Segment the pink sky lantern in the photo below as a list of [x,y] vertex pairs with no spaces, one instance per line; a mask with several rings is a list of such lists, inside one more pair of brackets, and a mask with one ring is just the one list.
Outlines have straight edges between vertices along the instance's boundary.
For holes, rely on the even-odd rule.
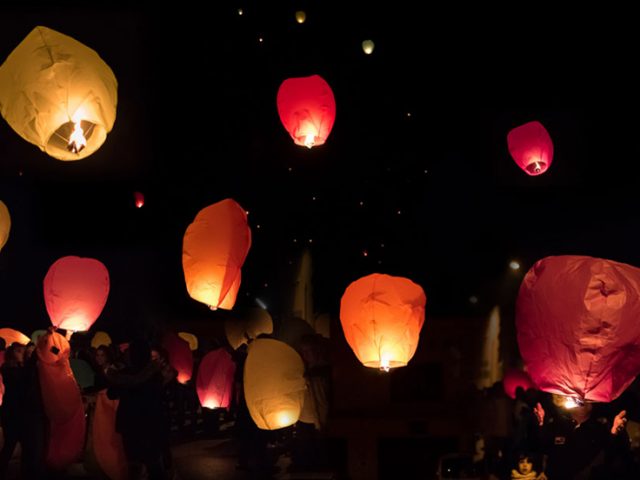
[[516,397],[516,389],[521,386],[525,392],[531,388],[535,389],[535,385],[528,374],[528,373],[516,368],[510,368],[505,371],[503,379],[503,387],[505,392],[510,398],[515,399]]
[[193,366],[193,356],[188,342],[184,340],[174,333],[167,333],[163,338],[162,345],[168,352],[170,365],[178,372],[177,381],[183,384],[187,383],[192,378]]
[[49,269],[44,280],[44,293],[46,308],[53,325],[59,328],[74,331],[87,331],[100,315],[106,303],[110,285],[108,272],[104,264],[95,259],[72,256],[59,258]]
[[145,200],[144,195],[140,192],[135,191],[137,192],[134,192],[134,196],[135,204],[136,208],[140,208],[144,206]]
[[522,282],[517,300],[516,323],[519,348],[532,380],[541,390],[566,396],[577,401],[609,402],[617,398],[640,372],[640,269],[624,264],[607,260],[582,256],[557,256],[540,259],[528,272]]
[[518,166],[522,169],[529,175],[534,176],[539,175],[547,171],[553,160],[553,144],[550,135],[541,123],[537,121],[532,121],[515,128],[508,133],[507,139],[509,152]]
[[234,377],[236,366],[227,350],[221,348],[213,351],[204,356],[199,366],[196,384],[196,389],[200,402],[203,407],[212,409],[217,408],[228,408],[230,403]]
[[336,107],[333,93],[328,83],[318,75],[313,75],[308,77],[290,78],[283,81],[279,88],[277,95],[277,107],[280,118],[285,128],[294,140],[295,144],[309,148],[324,144],[332,129],[336,114]]

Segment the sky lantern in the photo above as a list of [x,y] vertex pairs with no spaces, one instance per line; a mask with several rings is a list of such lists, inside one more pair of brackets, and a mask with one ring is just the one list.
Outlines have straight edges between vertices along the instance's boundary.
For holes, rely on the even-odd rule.
[[112,71],[96,52],[71,37],[45,27],[39,26],[34,29],[13,51],[0,67],[0,113],[14,130],[23,138],[56,159],[70,161],[86,158],[100,148],[113,126],[116,115],[117,93],[117,81]]
[[145,200],[144,195],[140,192],[135,191],[137,192],[134,192],[134,199],[136,208],[141,208],[144,206]]
[[521,284],[516,307],[516,323],[519,348],[532,380],[541,390],[565,396],[575,404],[586,401],[609,402],[618,397],[640,372],[640,269],[613,261],[582,256],[557,256],[541,259],[528,271]]
[[365,54],[369,55],[374,52],[373,51],[375,47],[375,45],[373,41],[369,39],[362,41],[362,48]]
[[304,364],[298,353],[291,347],[279,341],[271,339],[258,339],[249,344],[244,371],[244,389],[246,402],[252,419],[259,428],[265,430],[274,430],[292,425],[298,421],[304,400],[306,385],[304,377]]
[[188,342],[173,333],[170,332],[165,334],[162,341],[162,345],[168,352],[170,365],[178,372],[177,378],[178,382],[185,384],[192,378],[193,366],[193,356]]
[[0,338],[4,338],[6,346],[8,348],[11,344],[16,343],[23,345],[27,345],[31,339],[27,336],[16,330],[9,328],[0,328]]
[[210,352],[205,355],[202,360],[199,367],[196,382],[196,388],[199,399],[202,406],[209,409],[222,408],[228,408],[230,404],[234,377],[236,366],[229,353],[224,349],[221,348]]
[[198,349],[198,339],[194,334],[186,332],[179,332],[178,335],[180,338],[187,342],[191,351],[194,351]]
[[96,404],[92,424],[93,448],[97,463],[110,480],[126,480],[128,477],[128,467],[121,436],[115,429],[116,416],[119,400],[112,400],[108,398],[105,390],[97,392],[96,399]]
[[518,387],[522,387],[525,392],[531,388],[535,389],[536,387],[528,373],[520,369],[514,368],[510,368],[505,371],[503,379],[503,387],[505,392],[510,398],[515,399],[516,397],[516,391]]
[[93,337],[91,341],[91,347],[96,348],[96,349],[101,346],[109,346],[112,344],[112,340],[109,335],[109,334],[103,331],[97,331]]
[[39,338],[36,350],[38,357],[38,373],[45,412],[49,422],[46,464],[54,470],[62,470],[79,459],[83,451],[85,436],[85,423],[84,408],[79,387],[73,375],[69,361],[70,348],[69,343],[63,336],[55,332],[51,332]]
[[71,256],[59,258],[49,269],[44,280],[44,292],[46,308],[52,323],[56,327],[72,331],[87,331],[99,316],[105,306],[109,291],[109,275],[105,265],[96,259]]
[[273,333],[273,321],[269,312],[261,308],[254,307],[245,309],[237,313],[237,318],[229,318],[225,320],[225,332],[229,345],[236,351],[242,344],[246,344],[255,339],[261,334],[269,334]]
[[335,120],[336,110],[334,95],[328,83],[318,75],[313,75],[308,77],[288,78],[280,85],[277,95],[277,108],[282,123],[293,139],[296,145],[305,146],[309,148],[324,144],[331,131]]
[[348,286],[341,299],[340,318],[346,340],[359,360],[366,366],[387,371],[391,368],[406,366],[416,351],[420,333],[425,317],[426,296],[422,288],[408,279],[381,274],[373,274],[359,279]]
[[518,166],[522,169],[529,175],[534,176],[539,175],[547,171],[553,160],[553,144],[550,135],[541,123],[537,121],[532,121],[515,128],[508,133],[507,139],[509,152]]
[[4,202],[0,200],[0,252],[8,240],[11,225],[11,218],[7,207]]
[[235,302],[225,301],[226,295],[237,295],[240,281],[240,271],[251,245],[251,232],[247,222],[246,212],[238,203],[231,199],[226,199],[202,209],[187,229],[183,241],[183,251],[182,262],[188,294],[194,299],[207,305],[212,309],[222,308],[231,309]]
[[295,16],[297,23],[301,24],[305,22],[306,18],[306,14],[304,11],[300,10],[299,10],[295,12]]

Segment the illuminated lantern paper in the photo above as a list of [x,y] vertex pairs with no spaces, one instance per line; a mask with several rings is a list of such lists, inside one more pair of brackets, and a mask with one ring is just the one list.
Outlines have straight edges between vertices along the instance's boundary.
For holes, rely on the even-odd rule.
[[369,55],[374,52],[373,51],[375,47],[374,41],[370,40],[364,40],[362,43],[362,47],[365,54]]
[[336,110],[334,95],[328,83],[318,75],[306,77],[292,78],[286,80],[280,85],[277,95],[277,106],[281,122],[296,144],[310,148],[324,144],[331,131],[335,120]]
[[238,293],[241,283],[241,271],[239,271],[234,281],[229,290],[220,304],[218,308],[229,310],[233,309],[237,298]]
[[41,26],[35,28],[13,51],[0,68],[0,112],[12,128],[23,138],[56,159],[68,161],[86,158],[100,148],[113,126],[116,115],[117,93],[117,81],[112,71],[96,52],[74,39],[51,29]]
[[16,330],[9,328],[0,328],[0,338],[3,338],[7,347],[14,343],[17,343],[23,345],[27,345],[30,341],[29,337]]
[[177,378],[178,382],[184,384],[191,379],[193,370],[193,356],[188,343],[178,336],[172,333],[167,333],[163,338],[162,345],[168,352],[170,365],[178,372]]
[[536,388],[535,385],[528,374],[520,369],[512,368],[506,370],[503,379],[503,387],[505,392],[510,398],[515,399],[516,397],[516,391],[518,387],[522,387],[525,392],[531,388]]
[[179,332],[178,335],[180,338],[187,342],[191,351],[194,351],[198,349],[198,341],[197,337],[193,334],[186,332]]
[[225,321],[225,332],[229,345],[236,351],[242,344],[246,344],[250,341],[257,338],[261,334],[271,334],[273,331],[273,321],[270,314],[266,310],[259,308],[250,308],[238,313],[238,318],[230,318]]
[[104,473],[112,480],[126,480],[128,477],[128,467],[121,436],[115,429],[116,416],[119,400],[112,400],[107,397],[106,390],[103,390],[97,393],[96,400],[96,405],[92,425],[93,449],[98,464]]
[[377,368],[387,371],[391,368],[406,366],[416,351],[425,316],[426,295],[420,286],[405,278],[373,273],[356,281],[349,285],[341,299],[340,316],[341,322],[346,339],[359,361],[368,367]]
[[113,343],[108,333],[101,331],[96,332],[91,341],[91,347],[96,348],[96,349],[101,346],[109,346]]
[[246,402],[252,419],[259,428],[265,430],[274,430],[292,425],[298,421],[304,400],[306,385],[304,377],[304,367],[302,359],[294,349],[279,341],[271,339],[257,339],[249,345],[244,370],[244,390]]
[[99,260],[70,256],[59,258],[50,268],[44,280],[44,292],[46,308],[53,325],[59,328],[74,331],[87,331],[99,316],[106,302],[109,291],[109,275],[105,266]]
[[8,240],[11,226],[11,218],[8,209],[4,203],[0,199],[0,252]]
[[140,208],[143,206],[144,206],[144,195],[140,192],[134,192],[135,207]]
[[546,172],[551,165],[553,158],[553,144],[550,135],[541,123],[536,121],[532,121],[511,130],[508,134],[507,141],[510,154],[518,166],[525,171],[528,175],[535,176]]
[[232,359],[230,354],[224,349],[217,349],[204,356],[199,366],[196,384],[196,389],[200,402],[203,407],[212,409],[219,408],[228,408],[230,404],[234,377],[236,366]]
[[194,299],[207,305],[214,310],[220,307],[228,309],[233,307],[230,301],[225,301],[227,295],[237,295],[240,281],[240,271],[251,245],[251,232],[247,222],[246,212],[238,203],[231,199],[226,199],[202,209],[186,230],[183,242],[183,254],[182,258],[186,284],[189,295]]
[[296,11],[295,16],[297,23],[301,24],[305,22],[306,18],[306,14],[304,11],[300,10],[298,11]]
[[521,285],[516,306],[516,323],[519,348],[532,380],[541,390],[587,401],[610,402],[619,396],[640,372],[640,269],[628,265],[607,260],[582,256],[559,256],[540,259],[527,273]]
[[69,361],[70,347],[68,341],[60,334],[53,332],[40,337],[36,349],[39,360],[38,364],[38,373],[45,412],[49,422],[49,431],[46,458],[46,465],[55,470],[62,470],[79,459],[83,451],[85,436],[85,421],[84,408],[79,388],[74,378]]

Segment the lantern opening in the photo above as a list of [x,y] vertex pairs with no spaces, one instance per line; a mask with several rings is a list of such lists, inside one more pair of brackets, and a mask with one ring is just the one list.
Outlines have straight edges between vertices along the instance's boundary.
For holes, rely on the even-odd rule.
[[73,131],[70,137],[67,149],[73,153],[78,153],[86,147],[87,143],[80,121],[74,123]]
[[312,134],[307,134],[304,141],[304,145],[308,148],[312,148],[315,144],[316,140],[316,135]]
[[569,409],[567,410],[571,409],[584,406],[585,402],[581,399],[576,397],[567,397],[564,401],[564,408]]
[[56,130],[51,137],[47,145],[47,151],[63,150],[78,154],[87,147],[89,141],[92,137],[96,130],[96,124],[85,120],[71,121],[65,123]]
[[546,162],[541,161],[538,157],[532,161],[526,166],[527,171],[531,174],[538,174],[546,170],[547,166]]
[[382,371],[389,372],[390,369],[407,366],[407,363],[399,361],[386,359],[387,358],[381,358],[380,360],[376,360],[372,361],[364,362],[364,366],[371,368],[377,368]]

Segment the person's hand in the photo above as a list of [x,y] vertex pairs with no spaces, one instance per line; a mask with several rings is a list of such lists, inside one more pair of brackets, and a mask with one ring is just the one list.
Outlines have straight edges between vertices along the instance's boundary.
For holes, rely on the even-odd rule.
[[538,402],[534,408],[533,410],[536,417],[538,421],[539,426],[543,426],[544,420],[545,412],[541,404]]
[[611,431],[611,435],[617,435],[625,429],[627,421],[626,414],[626,410],[622,410],[614,419],[613,424]]

